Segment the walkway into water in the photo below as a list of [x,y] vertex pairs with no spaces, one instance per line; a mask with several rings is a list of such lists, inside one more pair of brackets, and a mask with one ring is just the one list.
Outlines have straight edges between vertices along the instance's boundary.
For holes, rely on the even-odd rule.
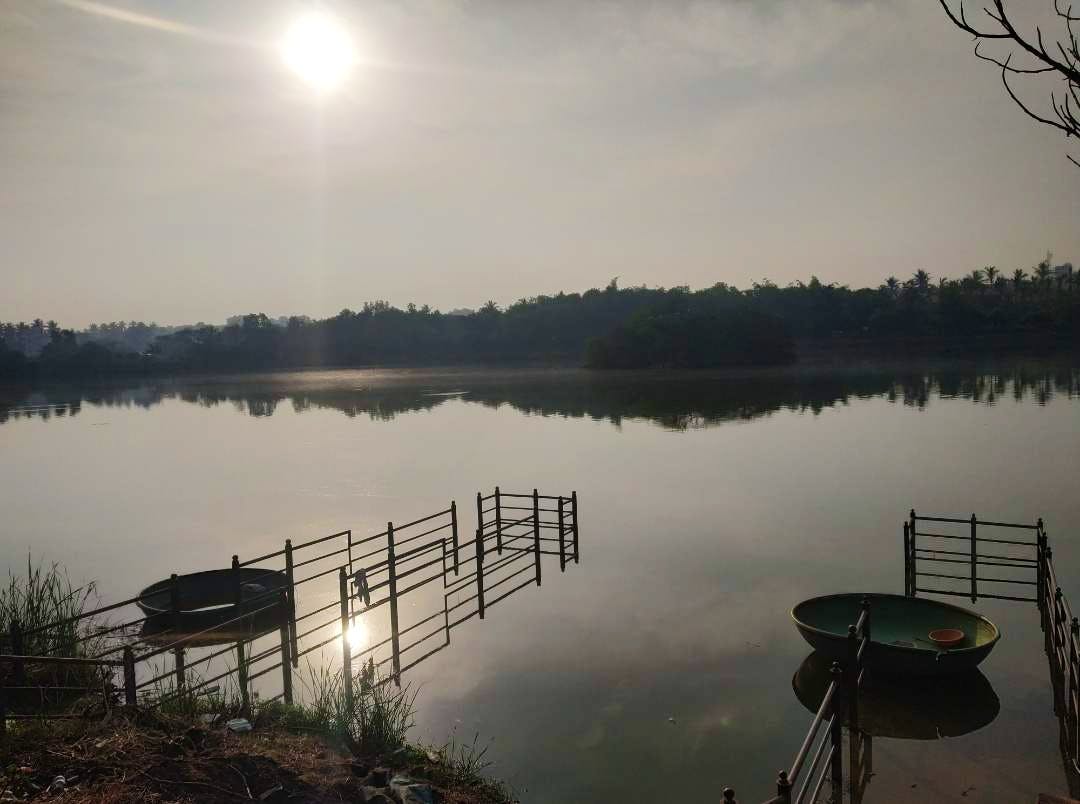
[[[1080,797],[1080,625],[1058,583],[1048,536],[1042,518],[1031,524],[921,515],[912,510],[903,525],[903,575],[905,596],[940,595],[1036,604],[1054,693],[1054,711],[1060,726],[1059,748],[1071,797]],[[873,631],[873,610],[866,600],[857,622],[849,627],[847,660],[817,667],[813,653],[795,677],[796,695],[813,701],[816,711],[808,731],[792,763],[777,775],[776,794],[766,804],[786,804],[824,801],[841,804],[845,799],[857,804],[867,796],[873,775],[873,737],[872,713],[901,716],[890,721],[891,728],[917,727],[919,706],[942,704],[934,714],[939,718],[955,708],[959,733],[978,728],[997,714],[997,698],[981,673],[950,690],[947,683],[905,685],[901,679],[866,688],[863,658]],[[876,790],[882,801],[898,796],[899,790]],[[724,802],[736,802],[735,790],[724,789]],[[946,736],[934,720],[934,736]],[[917,728],[908,736],[920,739]],[[950,706],[961,698],[963,706]],[[980,705],[985,698],[992,706]]]
[[[372,683],[401,682],[402,673],[449,646],[452,629],[474,618],[483,619],[494,605],[530,585],[541,586],[545,562],[557,561],[560,572],[580,561],[577,494],[504,493],[497,486],[491,494],[476,494],[475,526],[463,540],[457,502],[433,514],[365,536],[346,530],[295,545],[288,539],[282,549],[244,560],[234,554],[231,569],[207,575],[223,587],[229,604],[195,610],[184,603],[196,595],[192,576],[174,576],[135,597],[27,630],[14,623],[0,659],[11,671],[0,673],[0,729],[11,719],[78,717],[123,702],[129,705],[158,706],[180,697],[232,691],[249,711],[253,700],[294,702],[294,673],[305,656],[321,667],[340,661],[347,696],[357,674]],[[71,700],[80,700],[81,710],[71,711]],[[319,657],[330,648],[330,661]]]

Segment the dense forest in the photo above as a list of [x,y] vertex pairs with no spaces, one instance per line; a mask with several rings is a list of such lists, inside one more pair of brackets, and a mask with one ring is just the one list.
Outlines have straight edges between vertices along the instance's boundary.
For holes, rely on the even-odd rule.
[[1049,256],[1029,273],[1019,269],[1007,277],[991,265],[960,278],[934,281],[921,269],[905,282],[891,277],[877,288],[853,289],[812,279],[782,287],[765,280],[744,291],[721,283],[707,289],[620,287],[614,279],[606,288],[523,299],[503,309],[490,301],[478,310],[447,313],[410,304],[404,310],[379,301],[317,321],[304,316],[273,320],[261,313],[234,317],[224,326],[201,325],[167,328],[136,322],[95,325],[79,333],[52,322],[0,323],[0,376],[56,376],[86,374],[262,370],[293,367],[486,363],[566,363],[601,368],[686,368],[787,363],[795,359],[797,342],[924,343],[973,342],[985,336],[1040,336],[1072,345],[1080,334],[1080,289],[1069,264],[1052,269]]

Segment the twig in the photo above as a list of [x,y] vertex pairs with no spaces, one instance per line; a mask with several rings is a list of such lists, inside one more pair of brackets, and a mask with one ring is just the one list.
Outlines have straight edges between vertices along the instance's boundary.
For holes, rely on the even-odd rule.
[[231,769],[240,777],[244,785],[247,795],[248,799],[253,799],[250,787],[243,773],[237,768],[230,763],[228,766]]

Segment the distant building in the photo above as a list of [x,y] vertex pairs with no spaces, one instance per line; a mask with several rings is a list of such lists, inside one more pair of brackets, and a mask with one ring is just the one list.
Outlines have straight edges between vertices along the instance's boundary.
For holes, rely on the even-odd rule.
[[1067,262],[1057,266],[1054,266],[1051,270],[1051,278],[1055,280],[1062,279],[1068,279],[1072,277],[1073,271],[1073,266],[1071,262]]

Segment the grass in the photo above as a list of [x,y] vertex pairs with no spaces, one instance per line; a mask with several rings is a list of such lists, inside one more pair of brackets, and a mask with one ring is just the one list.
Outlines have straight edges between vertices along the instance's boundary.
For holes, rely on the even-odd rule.
[[309,664],[300,684],[302,704],[287,705],[277,701],[258,707],[257,715],[279,723],[287,728],[317,732],[340,741],[356,754],[367,755],[391,752],[407,745],[407,733],[414,724],[415,696],[410,687],[394,689],[387,678],[382,678],[370,671],[362,671],[353,677],[351,704],[346,694],[343,671]]
[[93,623],[85,621],[65,622],[57,627],[44,628],[50,624],[69,620],[82,614],[97,595],[94,582],[80,587],[74,586],[63,569],[55,563],[46,567],[39,563],[35,566],[28,554],[25,578],[9,572],[7,586],[0,586],[0,627],[10,647],[10,636],[12,625],[17,623],[24,634],[23,654],[74,656],[82,654],[82,643],[92,637]]
[[[324,738],[360,757],[378,758],[397,757],[397,761],[429,764],[435,777],[448,786],[476,790],[485,802],[510,802],[515,800],[506,786],[482,776],[491,763],[486,758],[488,746],[480,746],[477,734],[470,743],[458,742],[454,734],[441,746],[410,745],[407,734],[414,724],[416,695],[408,685],[399,690],[369,664],[352,677],[351,696],[347,696],[342,670],[308,663],[305,673],[298,678],[297,703],[261,702],[253,691],[249,716],[257,725]],[[95,618],[81,616],[97,602],[96,584],[74,585],[60,565],[34,564],[28,555],[25,576],[9,573],[7,585],[0,586],[0,653],[12,651],[11,629],[17,623],[24,636],[21,650],[25,655],[94,656],[103,644],[103,623]],[[152,674],[165,676],[139,697],[157,713],[145,713],[180,722],[198,721],[202,715],[213,715],[216,721],[241,716],[245,710],[235,674],[226,675],[215,687],[206,688],[200,677],[189,668],[183,687],[177,688],[174,677],[157,668]],[[26,664],[27,686],[83,686],[100,690],[92,697],[101,702],[100,689],[109,672],[100,668]],[[51,731],[52,726],[27,721],[8,729],[29,738],[35,729]],[[0,683],[11,683],[12,664],[0,664]],[[72,709],[71,700],[61,704]]]
[[[298,681],[297,703],[287,704],[279,700],[261,702],[256,692],[250,692],[251,718],[258,722],[327,737],[358,754],[369,755],[394,751],[407,745],[407,733],[414,724],[415,696],[409,687],[399,690],[389,684],[390,679],[377,677],[371,670],[359,672],[353,679],[351,704],[346,694],[342,671],[309,663]],[[188,669],[185,686],[178,689],[172,676],[167,676],[155,683],[144,698],[162,715],[193,718],[208,714],[224,719],[243,715],[242,697],[235,675],[228,675],[215,686],[207,689],[200,677]]]
[[[25,577],[9,571],[7,584],[0,587],[0,652],[14,652],[16,646],[12,628],[17,626],[22,635],[21,654],[26,655],[81,656],[91,655],[100,647],[99,624],[93,617],[77,619],[97,601],[96,584],[75,586],[59,564],[35,565],[28,554]],[[29,686],[38,684],[99,687],[104,680],[101,670],[91,667],[63,667],[45,664],[27,664],[25,670]],[[14,673],[11,665],[0,666],[0,677],[9,677]]]
[[[309,663],[298,680],[297,703],[287,704],[279,700],[261,703],[253,693],[251,718],[258,728],[275,728],[294,733],[317,735],[358,757],[377,758],[395,755],[402,764],[429,766],[434,780],[450,788],[474,790],[485,803],[500,804],[516,801],[513,791],[502,782],[488,778],[483,774],[492,764],[486,757],[490,745],[481,745],[478,733],[468,742],[458,740],[455,733],[442,745],[429,746],[410,744],[407,734],[414,724],[415,694],[409,686],[399,690],[369,667],[354,676],[352,705],[347,701],[342,671]],[[242,712],[241,696],[234,684],[223,690],[199,691],[199,678],[189,675],[188,686],[177,693],[172,683],[159,683],[150,697],[161,701],[157,708],[162,715],[192,718],[210,714],[222,719],[240,716]]]

